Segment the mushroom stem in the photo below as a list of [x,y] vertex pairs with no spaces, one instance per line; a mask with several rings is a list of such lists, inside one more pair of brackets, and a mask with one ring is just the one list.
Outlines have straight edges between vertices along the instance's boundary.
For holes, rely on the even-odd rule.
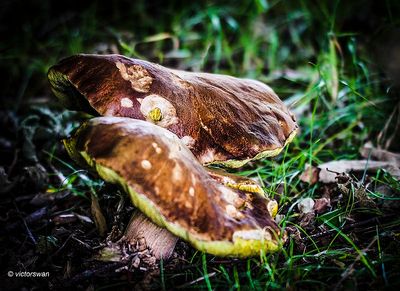
[[166,229],[160,227],[149,220],[143,213],[138,210],[136,210],[133,214],[129,223],[125,231],[125,236],[127,240],[131,245],[136,245],[138,242],[141,246],[146,245],[152,252],[154,256],[158,259],[168,260],[171,256],[174,250],[176,244],[178,240],[178,238]]

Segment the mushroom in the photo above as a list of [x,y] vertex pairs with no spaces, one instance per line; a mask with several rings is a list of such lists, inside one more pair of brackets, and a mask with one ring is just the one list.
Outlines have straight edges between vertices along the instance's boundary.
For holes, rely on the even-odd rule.
[[[245,257],[257,255],[261,252],[274,251],[278,249],[281,234],[268,209],[270,201],[255,187],[244,189],[226,186],[222,180],[224,175],[219,172],[213,176],[200,164],[182,141],[174,133],[148,122],[128,118],[114,117],[98,117],[89,120],[82,125],[73,136],[64,142],[69,154],[77,160],[90,166],[106,181],[120,185],[129,195],[134,205],[157,225],[165,228],[173,234],[187,241],[199,250],[219,256],[228,256]],[[229,175],[225,179],[234,185],[235,178]]]
[[132,202],[156,224],[167,229],[159,228],[147,220],[144,215],[134,215],[126,231],[126,236],[131,239],[143,235],[158,257],[168,258],[176,242],[176,237],[172,233],[188,241],[196,248],[216,255],[247,256],[258,254],[261,250],[272,251],[278,248],[280,232],[272,218],[277,212],[277,201],[268,199],[260,186],[252,180],[207,167],[214,164],[230,167],[239,167],[252,160],[277,155],[294,137],[298,128],[294,117],[270,87],[257,81],[212,74],[187,72],[169,69],[152,63],[116,55],[76,55],[63,60],[49,70],[48,75],[53,92],[66,107],[73,110],[80,110],[95,116],[106,116],[88,121],[65,144],[71,157],[82,164],[88,164],[105,180],[121,185],[132,198]]
[[218,164],[229,167],[239,167],[252,160],[274,156],[280,153],[284,146],[292,140],[298,128],[294,117],[270,87],[258,81],[214,74],[189,72],[169,69],[153,63],[117,55],[86,55],[82,54],[66,58],[49,70],[48,77],[54,93],[69,109],[85,111],[94,115],[127,117],[144,120],[165,128],[176,134],[203,165]]

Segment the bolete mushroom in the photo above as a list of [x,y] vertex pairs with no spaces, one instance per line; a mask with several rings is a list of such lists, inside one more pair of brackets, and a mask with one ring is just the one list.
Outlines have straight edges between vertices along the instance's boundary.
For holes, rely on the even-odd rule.
[[[68,151],[77,161],[88,163],[105,181],[118,184],[129,194],[133,204],[156,224],[167,229],[175,235],[187,241],[199,250],[219,256],[230,256],[245,257],[257,255],[262,251],[273,251],[278,249],[280,233],[279,229],[271,217],[269,209],[269,200],[253,187],[251,192],[226,186],[220,178],[221,173],[214,174],[217,178],[211,176],[197,160],[183,142],[174,133],[148,122],[128,118],[108,117],[98,117],[85,122],[71,138],[64,142]],[[225,179],[235,181],[231,176]]]
[[85,111],[94,115],[127,117],[145,120],[174,132],[193,153],[202,164],[220,164],[230,167],[239,167],[251,160],[274,156],[280,153],[284,146],[292,140],[297,130],[297,125],[294,117],[270,87],[258,81],[214,74],[189,72],[169,69],[153,63],[117,55],[75,55],[61,61],[49,70],[48,76],[54,93],[69,109]]
[[[229,167],[239,167],[252,160],[277,155],[294,137],[298,128],[294,117],[279,98],[268,86],[256,81],[212,74],[187,72],[169,69],[146,61],[131,59],[117,55],[76,55],[63,60],[49,70],[48,76],[54,93],[67,108],[105,117],[88,121],[77,132],[74,137],[65,143],[71,156],[76,160],[91,165],[103,179],[119,184],[129,193],[134,204],[157,224],[188,241],[201,250],[218,255],[248,256],[258,254],[261,250],[270,251],[277,249],[279,230],[271,217],[277,212],[277,203],[267,198],[259,185],[249,179],[230,174],[220,170],[205,168],[201,165],[218,164]],[[135,226],[145,218],[135,215],[127,231],[139,232]],[[162,253],[157,257],[169,257]],[[131,120],[118,117],[129,117]]]

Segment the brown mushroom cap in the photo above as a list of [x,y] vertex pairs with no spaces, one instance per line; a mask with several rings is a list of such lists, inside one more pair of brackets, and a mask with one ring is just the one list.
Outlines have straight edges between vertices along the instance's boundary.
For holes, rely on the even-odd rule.
[[65,59],[50,69],[48,75],[54,93],[69,109],[82,110],[95,115],[127,117],[149,121],[175,133],[194,154],[202,164],[218,163],[232,167],[238,167],[253,159],[277,155],[296,133],[297,125],[294,117],[270,87],[258,81],[214,74],[188,72],[169,69],[153,63],[117,55],[77,55]]
[[[101,177],[107,181],[119,184],[130,194],[133,204],[154,222],[194,245],[197,249],[220,256],[237,256],[241,257],[257,255],[262,251],[275,251],[279,246],[279,229],[269,214],[268,207],[269,200],[256,191],[248,192],[226,186],[208,173],[197,161],[191,152],[179,138],[171,132],[148,122],[128,118],[100,117],[85,122],[74,135],[65,144],[71,156],[76,160],[85,162],[98,172]],[[219,172],[213,176],[222,177]]]

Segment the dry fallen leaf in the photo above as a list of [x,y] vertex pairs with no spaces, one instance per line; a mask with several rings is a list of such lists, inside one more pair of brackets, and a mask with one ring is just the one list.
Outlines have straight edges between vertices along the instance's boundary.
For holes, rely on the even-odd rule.
[[100,235],[103,236],[106,234],[107,230],[107,226],[105,218],[102,212],[99,204],[98,199],[96,195],[92,194],[91,197],[92,202],[91,205],[91,211],[93,218],[95,222],[96,227],[99,232]]
[[302,173],[299,178],[300,180],[311,185],[313,185],[317,183],[319,179],[319,175],[320,169],[316,167],[308,165],[306,165],[305,169]]
[[339,160],[325,163],[318,166],[321,170],[319,174],[319,181],[325,183],[332,183],[336,182],[337,173],[347,173],[351,171],[360,172],[367,170],[367,172],[375,172],[379,169],[384,169],[394,177],[398,179],[400,178],[400,169],[393,164],[389,162],[373,161],[369,160]]
[[362,157],[367,158],[372,158],[378,161],[384,161],[389,162],[394,165],[398,167],[400,167],[400,154],[377,148],[373,147],[372,143],[368,142],[361,148],[360,152]]
[[301,199],[297,205],[299,210],[301,214],[309,213],[313,212],[313,208],[315,203],[313,199],[308,197],[308,198]]
[[315,212],[319,214],[326,212],[331,206],[330,201],[330,199],[328,198],[322,197],[324,198],[316,199],[315,202],[314,207],[313,207]]

